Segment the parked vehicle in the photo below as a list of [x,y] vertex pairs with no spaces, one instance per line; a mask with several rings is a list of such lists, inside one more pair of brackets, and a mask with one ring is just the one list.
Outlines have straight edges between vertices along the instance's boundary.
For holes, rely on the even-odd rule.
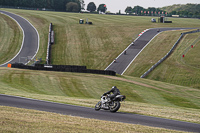
[[156,22],[156,19],[152,18],[151,21],[152,22]]

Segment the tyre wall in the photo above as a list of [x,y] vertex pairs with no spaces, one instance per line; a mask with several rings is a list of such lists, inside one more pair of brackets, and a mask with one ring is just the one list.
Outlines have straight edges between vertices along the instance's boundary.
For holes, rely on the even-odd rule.
[[87,69],[86,66],[82,66],[68,65],[52,65],[36,64],[35,66],[31,66],[25,65],[21,63],[16,63],[14,64],[9,64],[10,67],[13,68],[25,69],[34,70],[52,71],[66,72],[70,72],[85,73],[100,74],[105,75],[109,75],[116,76],[116,72],[108,70],[101,70]]

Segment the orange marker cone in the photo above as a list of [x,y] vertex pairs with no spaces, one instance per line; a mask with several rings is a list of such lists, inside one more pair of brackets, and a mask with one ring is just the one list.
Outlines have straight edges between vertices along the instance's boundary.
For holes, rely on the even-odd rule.
[[11,68],[12,64],[8,64],[7,67]]

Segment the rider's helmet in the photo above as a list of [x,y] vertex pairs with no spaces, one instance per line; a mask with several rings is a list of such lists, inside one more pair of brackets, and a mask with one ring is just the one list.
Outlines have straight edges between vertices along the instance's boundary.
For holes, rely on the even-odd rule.
[[116,86],[113,86],[112,89],[116,88]]

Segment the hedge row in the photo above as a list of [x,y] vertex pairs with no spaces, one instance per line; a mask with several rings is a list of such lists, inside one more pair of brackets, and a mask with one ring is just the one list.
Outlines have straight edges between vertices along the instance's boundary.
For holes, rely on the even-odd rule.
[[34,66],[30,66],[19,63],[12,64],[11,67],[14,68],[26,69],[35,70],[53,71],[67,72],[71,72],[86,73],[98,74],[109,75],[116,76],[116,72],[108,70],[99,70],[87,69],[86,66],[82,66],[68,65],[51,65],[37,64]]

